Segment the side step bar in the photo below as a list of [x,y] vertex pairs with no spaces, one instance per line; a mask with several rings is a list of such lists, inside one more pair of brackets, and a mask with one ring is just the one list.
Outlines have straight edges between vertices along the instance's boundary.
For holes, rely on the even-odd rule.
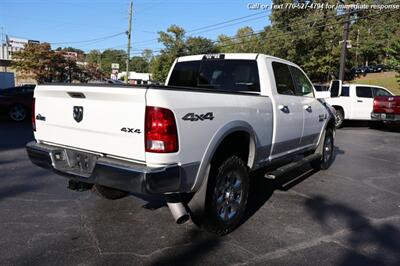
[[279,168],[271,172],[268,172],[265,174],[265,178],[274,180],[275,179],[279,177],[284,175],[286,173],[294,170],[300,167],[305,164],[312,162],[312,161],[321,159],[321,154],[317,153],[315,153],[308,156],[301,159],[301,160],[290,163]]

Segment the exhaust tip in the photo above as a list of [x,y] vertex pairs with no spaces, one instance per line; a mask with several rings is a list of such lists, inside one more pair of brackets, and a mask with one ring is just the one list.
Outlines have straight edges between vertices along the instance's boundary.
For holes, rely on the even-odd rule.
[[180,202],[173,203],[169,202],[167,202],[167,204],[171,212],[171,213],[177,224],[182,224],[188,221],[190,217],[184,205]]
[[187,222],[188,220],[189,222],[190,216],[188,214],[184,214],[186,215],[183,215],[177,219],[176,218],[176,223],[180,225],[181,224],[183,224]]

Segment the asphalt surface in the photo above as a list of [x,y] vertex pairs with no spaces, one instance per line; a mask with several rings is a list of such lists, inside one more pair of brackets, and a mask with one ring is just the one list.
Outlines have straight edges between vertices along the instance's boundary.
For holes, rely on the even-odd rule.
[[253,187],[248,218],[236,231],[224,237],[219,238],[199,230],[190,222],[184,225],[176,225],[164,203],[157,199],[141,199],[131,196],[115,201],[104,200],[90,191],[78,193],[68,190],[66,179],[32,165],[27,158],[23,145],[33,138],[29,124],[18,124],[0,120],[0,265],[229,265],[234,264],[265,265],[400,265],[400,132],[370,129],[366,127],[348,127],[338,130],[336,138],[335,161],[328,171],[313,172],[306,166],[291,174],[283,180],[272,182],[257,174],[252,177]]

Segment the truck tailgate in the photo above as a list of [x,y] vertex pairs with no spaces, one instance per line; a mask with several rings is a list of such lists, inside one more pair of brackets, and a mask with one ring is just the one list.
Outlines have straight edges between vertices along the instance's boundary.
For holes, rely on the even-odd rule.
[[40,85],[36,87],[34,96],[36,105],[35,111],[36,121],[36,129],[35,136],[37,140],[69,147],[140,161],[145,161],[144,133],[145,103],[146,88],[119,87],[105,86]]
[[378,113],[399,114],[400,114],[400,96],[376,96],[374,99],[373,112]]

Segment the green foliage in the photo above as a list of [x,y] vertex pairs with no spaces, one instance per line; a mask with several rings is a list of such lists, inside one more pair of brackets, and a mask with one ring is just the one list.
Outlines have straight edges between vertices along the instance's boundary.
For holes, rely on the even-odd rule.
[[[318,82],[325,81],[338,76],[340,52],[344,17],[334,9],[288,9],[274,9],[270,17],[271,25],[265,27],[263,31],[255,33],[248,27],[240,28],[233,38],[223,35],[218,36],[218,47],[221,52],[249,52],[264,53],[292,61],[304,69],[311,79]],[[380,15],[380,10],[367,10],[353,14],[349,34],[349,39],[352,47],[347,50],[346,65],[346,78],[352,78],[350,71],[352,67],[368,64],[386,64],[388,60],[392,60],[390,55],[394,40],[400,36],[400,17],[396,12]],[[291,3],[291,0],[274,0],[273,4]],[[336,4],[337,0],[328,0],[323,3]],[[358,19],[369,15],[378,15],[367,19]],[[361,3],[371,3],[374,1],[357,1]],[[357,35],[359,40],[357,47]]]
[[111,73],[111,64],[114,63],[118,63],[120,68],[120,71],[124,71],[122,70],[125,69],[126,63],[127,54],[124,50],[108,49],[101,53],[100,62],[100,66],[101,70],[105,72],[108,77]]
[[132,71],[142,73],[147,73],[151,70],[149,68],[149,64],[143,57],[137,56],[130,58],[129,71]]
[[33,77],[36,81],[40,83],[47,82],[51,82],[54,80],[62,80],[64,75],[65,69],[64,69],[68,63],[61,54],[52,51],[50,45],[46,43],[38,44],[29,43],[25,45],[25,49],[22,50],[13,54],[13,65],[17,71],[21,73],[21,75],[25,76],[29,76]]
[[75,80],[82,82],[102,74],[97,71],[93,71],[91,64],[81,66],[77,66],[77,61],[65,58],[59,51],[53,51],[48,43],[44,43],[40,44],[28,43],[23,50],[20,51],[13,54],[14,62],[13,60],[13,65],[22,76],[29,76],[36,80],[39,83],[58,81],[56,82],[71,82]]
[[397,71],[398,75],[396,76],[397,82],[399,85],[400,87],[400,37],[397,38],[397,39],[393,41],[389,48],[387,50],[388,54],[388,58],[387,63],[388,61],[388,67],[396,71]]
[[176,25],[171,25],[166,32],[159,32],[159,36],[158,41],[162,43],[165,48],[161,50],[160,55],[157,56],[152,60],[150,68],[154,80],[161,82],[165,82],[170,68],[175,59],[178,57],[186,55],[194,54],[213,53],[218,52],[218,49],[211,40],[201,37],[187,37],[184,29]]
[[206,54],[219,52],[217,48],[211,40],[203,37],[188,37],[186,40],[186,54],[192,55],[199,54]]

